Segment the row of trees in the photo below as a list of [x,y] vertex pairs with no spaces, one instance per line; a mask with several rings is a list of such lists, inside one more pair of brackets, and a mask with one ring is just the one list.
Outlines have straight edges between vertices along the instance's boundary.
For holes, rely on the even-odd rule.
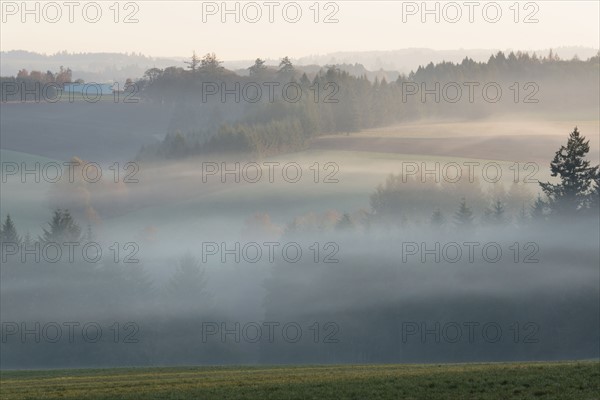
[[19,70],[16,76],[8,77],[0,77],[0,98],[2,102],[11,101],[22,101],[36,99],[39,101],[52,100],[59,94],[56,92],[66,84],[74,82],[83,84],[83,80],[79,79],[73,80],[72,71],[70,68],[65,68],[61,66],[59,71],[53,72],[49,70],[45,73],[40,71],[34,70],[30,72],[25,69]]
[[44,84],[51,83],[55,83],[61,85],[65,83],[70,83],[73,81],[72,76],[72,69],[60,66],[60,70],[54,73],[49,70],[45,73],[35,70],[29,71],[25,69],[19,70],[16,76],[17,80],[30,80]]
[[86,240],[91,241],[93,237],[91,225],[88,224],[88,230],[82,235],[82,229],[76,222],[68,210],[57,209],[53,212],[52,219],[47,223],[47,227],[42,227],[42,235],[37,236],[37,239],[32,238],[28,231],[23,237],[18,232],[9,213],[0,227],[0,242],[13,243],[29,246],[37,242],[42,244],[51,242],[53,243],[76,242],[82,240]]
[[[527,213],[524,201],[523,206],[519,211],[518,220],[524,220],[530,218],[536,221],[540,221],[552,218],[569,218],[577,215],[586,214],[597,216],[600,208],[600,173],[599,166],[592,166],[590,162],[586,157],[590,149],[588,140],[575,128],[568,138],[566,145],[561,146],[550,164],[551,176],[558,178],[556,182],[539,182],[540,187],[545,196],[545,200],[539,194]],[[398,208],[389,208],[386,200],[390,199],[402,209],[402,199],[396,190],[400,176],[388,182],[387,187],[380,187],[375,194],[371,197],[373,210],[376,215],[387,217],[390,212],[397,212]],[[483,223],[501,224],[507,222],[505,203],[500,199],[495,199],[491,205],[486,208],[481,219]],[[463,196],[458,210],[453,217],[457,226],[468,226],[473,224],[474,218],[473,212],[468,206],[466,200]],[[442,225],[446,220],[438,208],[430,219],[434,225]]]
[[[576,128],[569,136],[566,145],[560,147],[550,165],[551,176],[558,178],[553,182],[539,182],[540,193],[535,197],[521,184],[513,183],[507,192],[498,182],[487,192],[483,191],[478,181],[453,183],[422,182],[413,178],[403,179],[403,175],[391,175],[384,184],[379,186],[370,197],[371,210],[340,214],[335,212],[318,215],[311,213],[296,218],[284,228],[284,234],[313,233],[325,231],[367,229],[374,225],[427,226],[434,228],[461,228],[514,226],[525,227],[577,217],[597,219],[600,211],[600,177],[599,166],[592,166],[586,156],[589,151],[589,142]],[[271,221],[253,227],[263,232],[272,231]]]
[[[141,263],[119,263],[123,260],[115,261],[114,256],[107,250],[95,264],[99,268],[78,268],[87,265],[77,252],[73,254],[76,258],[67,261],[67,257],[61,257],[58,263],[52,262],[52,278],[60,285],[61,279],[55,279],[65,273],[76,281],[92,285],[87,289],[93,291],[100,290],[108,282],[113,287],[120,281],[124,292],[134,295],[146,296],[157,291]],[[51,243],[56,246],[66,246],[65,243],[85,244],[97,240],[89,224],[85,233],[67,210],[56,209],[53,213],[51,220],[42,229],[43,233],[34,240],[28,233],[23,237],[19,234],[11,217],[7,215],[0,227],[0,241],[3,253],[8,250],[7,244],[22,246],[23,251],[34,249],[37,243],[40,249],[46,244]],[[173,299],[178,299],[177,304],[189,304],[192,298],[203,297],[207,299],[208,294],[202,293],[206,285],[205,271],[198,259],[187,253],[177,259],[170,278],[163,287],[164,293],[174,295]],[[40,258],[41,262],[30,256],[23,260],[18,254],[8,258],[1,271],[3,284],[9,284],[14,279],[19,280],[32,274],[31,278],[40,278],[39,273],[49,269],[43,267],[49,262]],[[66,248],[61,250],[66,253]]]
[[[316,73],[307,72],[309,68],[294,66],[288,57],[283,58],[277,68],[266,66],[264,60],[258,58],[245,75],[224,69],[215,54],[207,54],[203,59],[194,55],[186,68],[176,67],[149,70],[137,84],[144,99],[173,105],[179,111],[163,143],[144,149],[140,156],[166,158],[179,158],[201,153],[219,151],[263,153],[266,148],[276,152],[288,151],[291,143],[300,150],[308,138],[324,134],[345,133],[426,117],[480,117],[501,112],[551,112],[566,106],[585,109],[598,102],[594,89],[600,84],[597,72],[600,67],[599,55],[584,61],[575,59],[566,61],[556,57],[540,58],[524,53],[511,53],[507,56],[500,51],[486,62],[476,62],[466,57],[461,63],[444,62],[420,67],[408,75],[400,75],[396,81],[379,80],[369,81],[365,75],[355,77],[339,66],[327,66]],[[236,98],[232,93],[222,98],[223,90],[234,90],[236,84],[241,88],[258,85],[263,91],[257,102]],[[285,126],[276,137],[261,134],[267,124],[281,121]],[[290,101],[281,90],[287,84],[292,84],[302,92]],[[264,83],[277,84],[273,99],[267,95],[269,90]],[[250,87],[248,98],[256,98]],[[296,129],[298,122],[302,127],[302,133]],[[173,146],[188,149],[182,152]],[[464,86],[468,82],[476,86]],[[493,87],[484,89],[490,83]]]

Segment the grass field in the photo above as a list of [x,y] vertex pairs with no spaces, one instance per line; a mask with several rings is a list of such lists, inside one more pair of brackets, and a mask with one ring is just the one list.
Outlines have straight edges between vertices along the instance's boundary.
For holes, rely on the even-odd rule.
[[600,398],[600,362],[545,362],[538,363],[459,364],[449,365],[359,365],[325,366],[247,367],[196,367],[25,371],[5,371],[1,373],[0,398],[5,399],[179,399],[474,399],[572,399],[583,400]]

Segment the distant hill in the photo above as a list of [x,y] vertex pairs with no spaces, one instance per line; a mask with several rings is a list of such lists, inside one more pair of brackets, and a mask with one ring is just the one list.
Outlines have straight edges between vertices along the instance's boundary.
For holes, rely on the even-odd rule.
[[[361,64],[370,71],[384,70],[395,71],[406,74],[416,69],[421,65],[428,65],[431,61],[435,64],[444,61],[457,63],[462,61],[466,56],[477,62],[489,61],[490,55],[502,51],[507,54],[513,51],[534,52],[539,55],[547,55],[551,49],[532,50],[520,49],[469,49],[447,50],[436,50],[424,48],[412,48],[389,51],[341,52],[307,56],[293,61],[300,65],[315,64],[321,65],[330,64]],[[576,55],[581,59],[587,59],[596,55],[599,49],[583,47],[557,47],[552,51],[564,59],[570,59]]]
[[[162,68],[173,66],[184,66],[183,61],[188,57],[153,57],[132,53],[69,53],[65,51],[50,55],[20,50],[0,51],[0,76],[15,76],[19,69],[38,70],[44,72],[48,70],[56,71],[62,66],[70,68],[73,72],[73,77],[82,79],[87,82],[123,82],[128,78],[140,78],[146,70],[153,67]],[[341,69],[355,76],[365,75],[371,80],[385,77],[388,81],[395,80],[399,74],[407,74],[420,66],[445,61],[458,63],[467,57],[479,62],[487,61],[491,55],[497,53],[501,49],[475,49],[437,50],[422,48],[387,51],[343,52],[307,56],[292,60],[296,67],[310,75],[316,73],[322,66],[336,64]],[[559,47],[552,50],[563,59],[570,59],[576,55],[581,59],[587,59],[597,54],[598,49],[583,47]],[[247,68],[253,64],[255,60],[230,60],[223,63],[225,67],[242,75],[247,74]],[[266,59],[266,65],[277,67],[279,59]],[[550,49],[535,50],[538,55],[547,55]],[[503,49],[506,54],[512,49]]]
[[163,68],[175,65],[181,66],[183,59],[171,58],[149,57],[141,54],[107,53],[72,53],[62,52],[50,55],[26,51],[19,50],[15,51],[1,51],[0,76],[13,76],[21,69],[47,71],[47,70],[56,71],[62,66],[71,68],[74,78],[82,79],[87,82],[123,82],[128,78],[140,78],[147,69],[154,67]]

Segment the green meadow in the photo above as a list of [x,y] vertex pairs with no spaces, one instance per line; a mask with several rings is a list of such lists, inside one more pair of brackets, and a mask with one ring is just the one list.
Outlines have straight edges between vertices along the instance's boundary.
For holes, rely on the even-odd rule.
[[194,367],[25,371],[4,371],[1,375],[1,397],[6,400],[45,399],[92,399],[96,400],[143,399],[332,399],[573,399],[600,399],[600,362],[583,362],[498,363],[490,364],[366,365],[243,367]]

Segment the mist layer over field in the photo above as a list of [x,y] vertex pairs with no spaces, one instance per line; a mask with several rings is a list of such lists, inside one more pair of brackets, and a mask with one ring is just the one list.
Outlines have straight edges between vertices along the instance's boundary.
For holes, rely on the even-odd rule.
[[[583,359],[600,358],[598,171],[593,168],[600,159],[597,56],[584,61],[498,53],[486,63],[430,64],[392,82],[353,75],[342,66],[308,70],[296,69],[286,56],[278,70],[257,62],[243,74],[222,68],[214,53],[189,61],[190,67],[153,68],[130,82],[130,89],[113,95],[136,95],[137,103],[62,101],[54,104],[19,102],[16,94],[2,104],[2,262],[0,286],[2,369],[154,365],[454,362]],[[460,86],[471,79],[505,88],[502,101],[426,101],[413,90],[441,83]],[[221,85],[270,83],[295,86],[304,99],[291,103],[284,93],[256,103],[205,97]],[[581,162],[570,180],[550,169],[554,157],[568,166]],[[3,77],[4,82],[30,84],[42,74],[21,73],[22,77]],[[581,191],[559,204],[555,197],[573,187]],[[339,102],[326,103],[320,96],[339,92]],[[561,156],[568,138],[573,157]],[[316,84],[324,91],[312,98]]]
[[135,248],[122,249],[120,262],[115,262],[110,242],[97,241],[106,254],[98,262],[83,259],[76,250],[74,261],[49,262],[52,249],[36,263],[30,253],[28,263],[10,254],[2,270],[3,336],[3,368],[34,368],[82,366],[231,363],[436,362],[584,358],[597,357],[598,307],[598,263],[596,221],[575,224],[577,234],[568,240],[559,234],[560,224],[518,229],[479,229],[468,232],[443,231],[421,228],[372,227],[360,231],[288,233],[278,236],[256,230],[238,238],[200,230],[180,233],[188,240],[162,240]]
[[[23,182],[19,174],[8,176],[2,200],[18,223],[22,221],[33,238],[44,233],[54,207],[68,208],[82,228],[84,238],[75,242],[72,260],[65,246],[58,262],[54,247],[31,252],[5,247],[2,274],[3,368],[30,368],[135,365],[278,363],[439,362],[570,359],[598,357],[598,216],[568,221],[570,235],[563,235],[564,223],[531,221],[528,211],[540,188],[536,182],[551,179],[544,165],[527,166],[523,159],[488,150],[490,159],[465,158],[459,148],[448,146],[445,154],[425,157],[407,152],[317,149],[261,160],[212,157],[178,162],[142,163],[131,177],[139,182],[114,182],[112,169],[101,182],[91,183],[82,178],[42,184]],[[472,227],[458,227],[454,216],[463,197],[475,215]],[[501,224],[486,219],[486,210],[499,198],[507,209]],[[434,226],[430,218],[438,209],[446,221]],[[5,151],[3,159],[19,163],[23,156]],[[473,148],[490,149],[483,138],[474,140]],[[461,180],[446,166],[460,165]],[[88,237],[83,221],[94,221]],[[389,199],[396,199],[392,209],[381,206]],[[423,131],[432,132],[432,125],[422,124]],[[353,138],[333,137],[339,143]],[[522,140],[534,141],[535,132]],[[449,123],[446,130],[460,129]]]

